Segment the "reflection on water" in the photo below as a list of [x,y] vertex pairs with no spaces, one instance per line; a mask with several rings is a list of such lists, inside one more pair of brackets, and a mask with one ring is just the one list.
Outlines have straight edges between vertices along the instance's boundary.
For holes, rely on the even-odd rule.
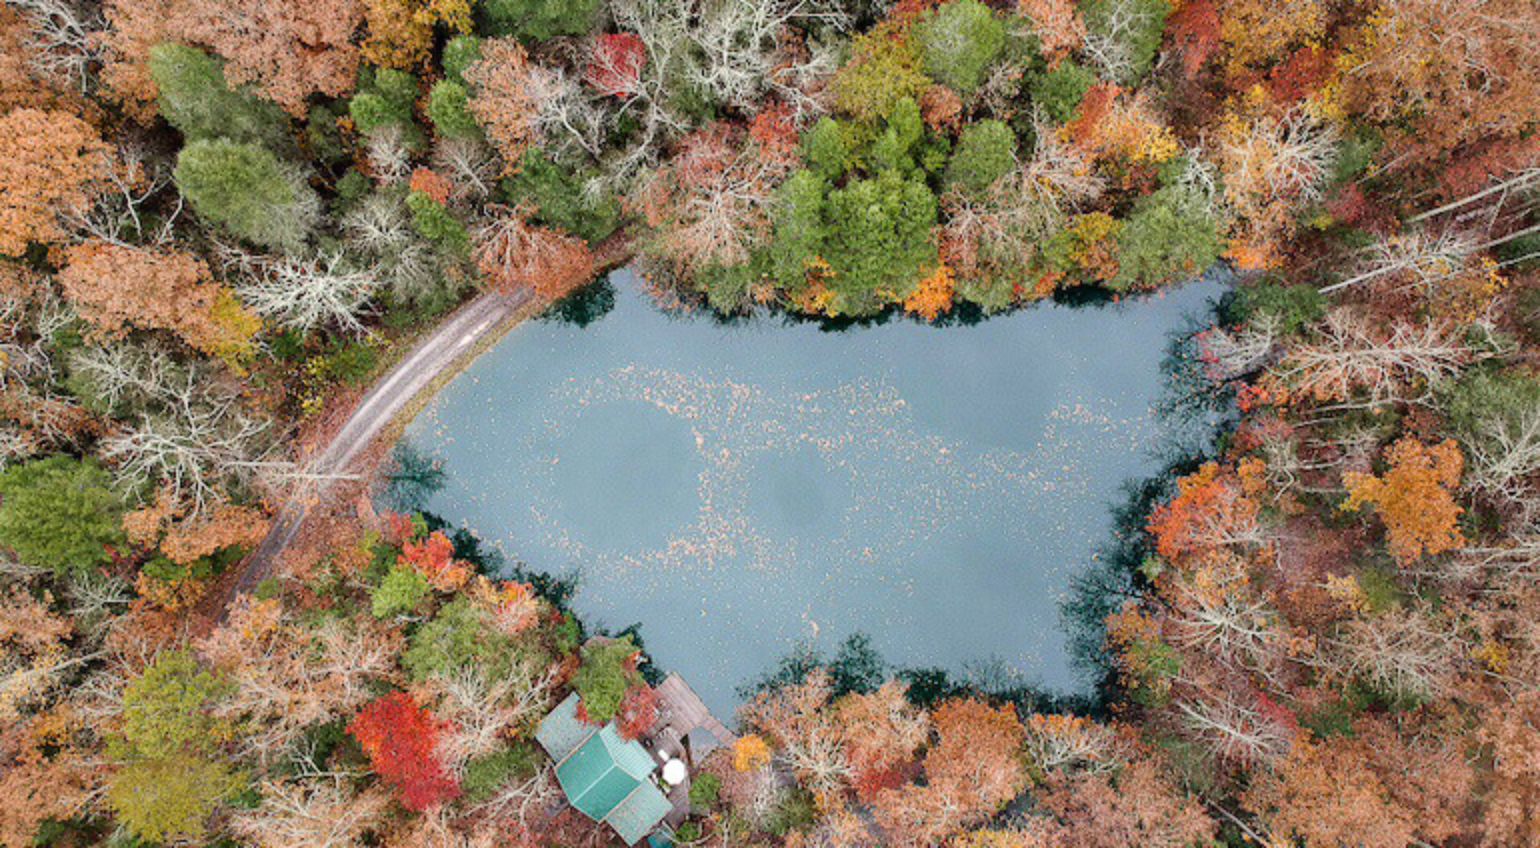
[[578,572],[582,584],[573,606],[587,618],[614,627],[642,621],[649,651],[660,665],[683,672],[714,709],[728,711],[736,687],[756,677],[801,640],[833,645],[855,630],[870,633],[875,648],[897,665],[950,667],[990,659],[1050,688],[1075,687],[1056,608],[1070,581],[1108,531],[1108,508],[1123,481],[1157,469],[1150,450],[1159,432],[1151,407],[1159,396],[1165,337],[1220,289],[1212,282],[1096,310],[1046,306],[968,326],[937,328],[904,321],[824,333],[817,325],[761,319],[730,324],[664,313],[649,305],[629,272],[619,272],[605,310],[581,311],[583,322],[539,322],[519,328],[445,390],[407,432],[412,445],[442,461],[449,477],[424,506],[476,528],[510,556],[538,570]]

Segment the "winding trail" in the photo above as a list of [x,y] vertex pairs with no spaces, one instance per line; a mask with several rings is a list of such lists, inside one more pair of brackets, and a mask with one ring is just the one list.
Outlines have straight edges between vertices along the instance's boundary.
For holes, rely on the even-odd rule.
[[282,508],[265,538],[242,564],[238,575],[214,592],[218,604],[215,616],[222,620],[231,603],[242,593],[250,593],[273,573],[279,558],[299,533],[311,506],[323,499],[332,482],[349,471],[353,463],[417,397],[469,355],[480,349],[480,343],[496,335],[526,306],[534,301],[533,291],[521,289],[511,294],[488,292],[467,303],[428,336],[424,338],[367,393],[329,443],[312,460],[307,470],[319,483],[305,496],[291,496]]

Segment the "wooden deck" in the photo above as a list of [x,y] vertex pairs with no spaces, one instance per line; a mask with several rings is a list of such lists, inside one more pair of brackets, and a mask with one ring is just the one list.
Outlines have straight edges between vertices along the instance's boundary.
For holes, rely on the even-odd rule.
[[655,690],[659,697],[660,707],[659,727],[672,731],[682,740],[693,730],[702,729],[711,734],[721,746],[731,747],[739,739],[710,713],[702,700],[678,673],[671,673]]
[[[687,818],[691,811],[689,792],[698,755],[702,755],[719,746],[731,748],[739,739],[711,714],[701,699],[679,674],[673,672],[654,690],[659,697],[659,717],[647,741],[647,746],[661,763],[672,757],[683,758],[689,767],[686,780],[677,786],[665,787],[672,809],[665,820],[670,827],[676,827]],[[703,746],[691,744],[691,733],[700,729],[715,740]]]

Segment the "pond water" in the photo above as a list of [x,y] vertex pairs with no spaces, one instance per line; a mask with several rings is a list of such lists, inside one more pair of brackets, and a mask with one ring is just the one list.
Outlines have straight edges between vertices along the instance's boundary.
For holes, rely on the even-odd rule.
[[898,666],[958,669],[981,662],[1013,670],[1033,685],[1068,693],[1081,686],[1069,660],[1057,607],[1071,580],[1110,533],[1110,511],[1125,481],[1154,473],[1160,426],[1151,408],[1162,391],[1161,361],[1171,337],[1223,290],[1211,280],[1095,308],[1046,304],[969,325],[935,327],[903,319],[838,331],[772,316],[731,323],[658,309],[631,271],[612,274],[613,308],[589,324],[544,320],[522,324],[442,391],[406,431],[413,448],[441,460],[448,479],[422,506],[479,532],[482,539],[533,570],[579,575],[573,608],[589,622],[618,629],[637,622],[654,662],[682,674],[724,718],[738,702],[734,692],[804,642],[831,649],[852,632],[865,632],[884,658]]

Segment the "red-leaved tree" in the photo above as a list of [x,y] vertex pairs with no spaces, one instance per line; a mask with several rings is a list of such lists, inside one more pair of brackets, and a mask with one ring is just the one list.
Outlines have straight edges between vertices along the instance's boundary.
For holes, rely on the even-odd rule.
[[647,63],[646,47],[641,38],[633,33],[604,34],[595,38],[592,44],[588,62],[584,72],[584,82],[604,95],[625,99],[639,93],[641,75]]
[[618,716],[618,730],[624,739],[637,739],[651,730],[657,720],[659,711],[659,697],[653,688],[643,683],[629,688],[622,699]]
[[348,731],[359,743],[369,758],[373,769],[396,790],[400,802],[410,810],[422,812],[459,796],[460,786],[445,770],[436,753],[437,742],[442,726],[426,709],[418,706],[410,694],[395,692],[379,698],[365,706],[348,726]]

